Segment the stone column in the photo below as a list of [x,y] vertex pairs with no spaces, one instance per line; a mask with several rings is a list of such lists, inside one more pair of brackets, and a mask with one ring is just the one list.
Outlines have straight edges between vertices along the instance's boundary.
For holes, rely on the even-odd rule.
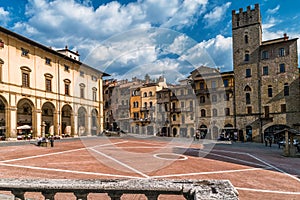
[[[9,113],[7,118],[8,120],[7,123],[8,123],[6,132],[11,135],[8,137],[16,138],[17,136],[17,108],[15,107],[10,107],[9,106],[7,114],[8,113]],[[9,117],[10,115],[10,118],[8,118]]]
[[70,126],[73,127],[73,131],[72,132],[73,136],[78,137],[79,136],[78,129],[78,115],[74,113],[73,121],[72,119],[71,122],[72,125]]
[[36,115],[36,135],[32,136],[35,137],[42,137],[40,136],[44,137],[46,135],[42,135],[42,129],[43,131],[42,127],[43,129],[42,124],[42,113],[40,109],[38,109],[35,111]]
[[92,126],[91,120],[91,116],[92,115],[88,114],[87,119],[87,127],[86,128],[87,136],[91,136]]

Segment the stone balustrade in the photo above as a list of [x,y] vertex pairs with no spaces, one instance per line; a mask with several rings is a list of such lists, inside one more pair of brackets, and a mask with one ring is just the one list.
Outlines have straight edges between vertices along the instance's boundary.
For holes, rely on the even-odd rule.
[[87,200],[90,193],[106,193],[113,200],[120,200],[123,194],[144,194],[148,200],[157,200],[159,195],[182,195],[185,199],[192,200],[200,200],[204,199],[207,200],[214,199],[238,200],[238,193],[228,180],[167,180],[145,179],[115,180],[81,180],[59,179],[46,179],[42,180],[24,179],[0,179],[0,191],[10,191],[14,197],[14,199],[18,199],[25,200],[25,192],[37,192],[42,194],[46,200],[54,200],[57,193],[73,193],[77,200]]

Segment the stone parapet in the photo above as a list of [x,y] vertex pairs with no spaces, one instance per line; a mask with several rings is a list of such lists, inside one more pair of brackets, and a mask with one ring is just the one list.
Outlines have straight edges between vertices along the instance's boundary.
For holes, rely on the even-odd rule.
[[238,200],[238,193],[237,191],[228,180],[166,180],[144,179],[116,180],[84,180],[50,179],[45,180],[21,179],[0,179],[0,191],[10,191],[15,197],[17,199],[25,200],[24,194],[27,192],[39,192],[46,198],[44,199],[55,200],[55,193],[73,193],[77,199],[87,200],[90,193],[107,193],[110,198],[114,200],[119,200],[123,194],[143,194],[150,200],[154,200],[158,199],[158,196],[162,194],[166,195],[170,194],[177,195],[181,195],[189,200],[200,200],[204,199],[206,200],[215,199]]

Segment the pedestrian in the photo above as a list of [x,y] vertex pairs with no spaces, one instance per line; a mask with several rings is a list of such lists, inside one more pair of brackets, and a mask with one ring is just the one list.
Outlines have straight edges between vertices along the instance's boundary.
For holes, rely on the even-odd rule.
[[272,145],[272,137],[269,137],[269,147],[273,146]]
[[54,147],[54,138],[51,134],[50,139],[50,143],[51,147]]
[[268,137],[265,137],[264,142],[265,142],[265,146],[268,146]]

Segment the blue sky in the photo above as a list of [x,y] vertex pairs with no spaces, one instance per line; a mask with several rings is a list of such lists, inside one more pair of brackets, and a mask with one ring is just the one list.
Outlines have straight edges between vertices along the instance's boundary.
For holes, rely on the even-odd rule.
[[103,0],[98,1],[92,0],[0,0],[0,25],[8,29],[25,36],[46,46],[50,46],[55,49],[64,48],[66,44],[72,50],[79,51],[82,61],[98,69],[111,74],[113,78],[122,79],[136,77],[142,77],[146,74],[156,77],[163,75],[170,78],[171,82],[184,78],[195,68],[204,65],[218,68],[222,71],[228,71],[232,70],[231,10],[245,9],[249,5],[260,4],[263,27],[263,40],[267,40],[282,37],[285,32],[291,38],[300,38],[300,0],[259,0],[255,1],[249,0],[236,0],[232,1],[218,0],[126,0],[115,1]]

